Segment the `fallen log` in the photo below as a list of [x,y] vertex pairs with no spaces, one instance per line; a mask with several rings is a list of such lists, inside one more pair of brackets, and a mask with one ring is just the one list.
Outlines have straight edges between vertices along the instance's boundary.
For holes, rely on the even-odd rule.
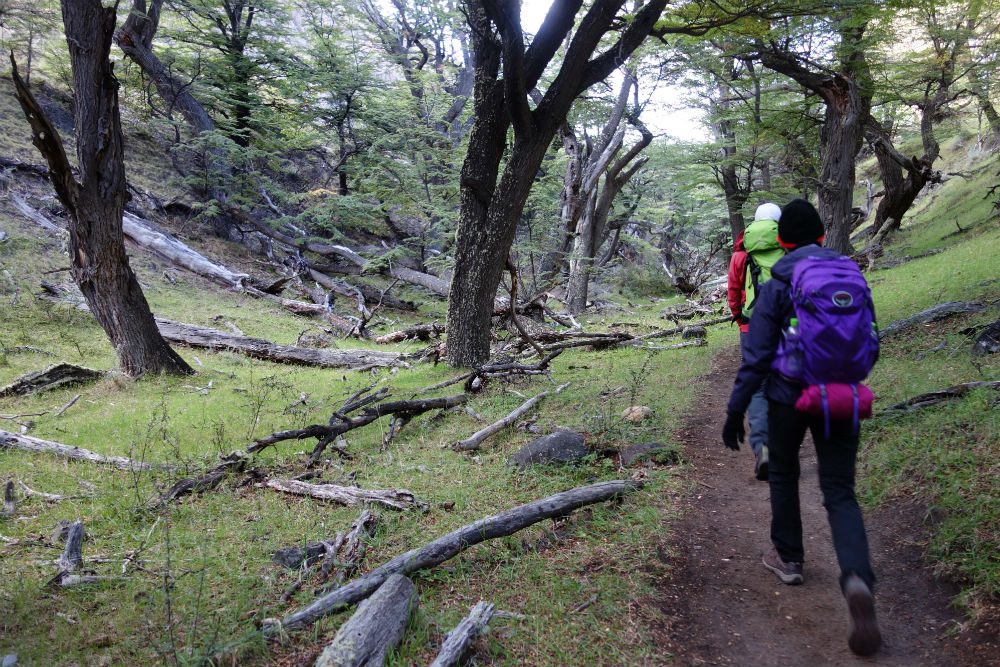
[[87,382],[103,377],[103,372],[66,363],[60,363],[48,367],[42,370],[26,374],[18,378],[11,384],[0,389],[0,398],[12,396],[20,396],[42,392],[65,386]]
[[683,326],[679,326],[669,329],[656,331],[640,336],[643,340],[656,338],[667,337],[682,334],[684,330],[693,327],[706,327],[720,324],[733,322],[733,319],[730,315],[692,323]]
[[426,342],[433,338],[439,338],[441,334],[445,332],[445,327],[436,323],[415,325],[401,330],[388,333],[374,338],[374,342],[382,344],[386,344],[402,342],[408,340],[418,340]]
[[488,631],[488,625],[495,612],[495,605],[480,600],[451,632],[447,634],[442,646],[430,667],[455,667],[460,664],[471,645],[482,635]]
[[453,447],[456,451],[475,451],[491,436],[512,425],[535,406],[551,394],[557,394],[569,386],[569,382],[556,388],[553,392],[545,391],[540,393],[526,401],[513,411],[501,419],[478,431],[468,438],[457,442]]
[[417,500],[410,491],[403,489],[372,490],[331,484],[316,484],[290,479],[268,479],[263,486],[286,493],[334,502],[346,506],[355,506],[362,503],[372,503],[398,510],[427,509],[427,504]]
[[373,368],[398,366],[402,363],[399,354],[365,350],[325,350],[277,344],[263,339],[249,337],[173,321],[156,317],[157,327],[168,342],[199,348],[240,353],[250,357],[280,363],[315,366],[327,368],[347,368],[353,370],[369,370]]
[[[122,229],[125,236],[139,247],[175,265],[186,269],[225,287],[242,288],[249,279],[248,274],[238,273],[214,262],[177,239],[154,229],[149,222],[128,212],[123,212]],[[55,232],[65,231],[63,227],[51,221],[39,211],[33,208],[19,195],[13,194],[11,198],[18,210],[27,218],[48,231]]]
[[66,229],[50,220],[38,210],[31,207],[23,197],[15,192],[10,193],[10,199],[22,215],[47,231],[53,233],[66,233]]
[[362,602],[352,617],[341,626],[332,642],[328,645],[316,660],[315,667],[381,667],[389,654],[401,641],[411,613],[418,603],[418,597],[413,583],[405,576],[397,574],[388,578],[371,597]]
[[281,619],[280,624],[265,629],[265,635],[274,636],[281,630],[297,630],[307,627],[319,619],[366,598],[394,574],[410,575],[415,572],[435,566],[452,558],[470,547],[487,540],[506,536],[549,518],[564,516],[580,507],[617,498],[642,486],[641,482],[630,480],[616,480],[601,482],[569,490],[484,518],[398,556],[372,571],[324,595],[302,609],[290,613]]
[[149,222],[125,211],[122,222],[122,230],[127,238],[143,249],[158,256],[174,265],[182,267],[225,287],[241,289],[250,278],[248,274],[236,272],[212,261],[176,238],[155,230]]
[[356,298],[360,294],[363,305],[381,303],[388,308],[405,311],[417,311],[417,305],[413,302],[402,299],[377,288],[363,283],[355,285],[342,280],[336,280],[314,268],[310,265],[309,274],[314,281],[326,289],[341,295]]
[[[305,238],[294,238],[277,230],[236,209],[230,209],[230,213],[239,220],[253,227],[261,233],[289,247],[302,251],[306,251],[329,257],[334,256],[339,257],[364,270],[367,260],[352,249],[342,245],[315,242]],[[390,265],[386,272],[391,276],[405,282],[423,287],[440,296],[447,297],[450,286],[449,282],[432,275],[400,266]]]
[[909,317],[894,321],[879,331],[879,338],[883,339],[918,324],[924,324],[940,320],[955,314],[966,313],[977,313],[985,310],[985,305],[974,302],[946,302],[931,307]]
[[103,455],[78,447],[48,441],[24,435],[20,435],[0,430],[0,447],[25,451],[48,453],[64,458],[110,465],[119,469],[134,470],[147,470],[151,468],[151,464],[135,461],[125,457]]
[[963,383],[947,388],[924,393],[913,397],[885,408],[882,412],[911,411],[935,405],[952,399],[961,397],[972,390],[985,388],[1000,389],[1000,381],[979,381]]

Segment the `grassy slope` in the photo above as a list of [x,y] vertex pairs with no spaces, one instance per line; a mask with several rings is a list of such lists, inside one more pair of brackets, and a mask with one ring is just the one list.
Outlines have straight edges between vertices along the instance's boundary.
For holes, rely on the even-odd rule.
[[[96,495],[53,504],[23,500],[15,519],[0,523],[0,534],[20,544],[0,547],[0,594],[6,611],[0,618],[0,652],[16,651],[24,664],[153,664],[176,655],[185,663],[221,644],[252,635],[257,621],[286,612],[276,601],[293,577],[269,561],[275,548],[328,537],[348,524],[358,512],[251,487],[230,487],[179,503],[158,517],[143,510],[145,501],[176,478],[162,473],[134,475],[19,453],[0,452],[4,473],[43,491],[77,495],[93,483]],[[422,606],[394,665],[425,661],[444,634],[480,596],[527,618],[499,623],[487,649],[498,664],[616,664],[663,661],[648,631],[654,607],[633,603],[651,594],[661,568],[655,548],[680,486],[676,466],[651,467],[648,486],[620,505],[596,507],[575,514],[553,545],[551,523],[471,551],[442,568],[418,577]],[[0,415],[34,413],[32,435],[197,471],[212,462],[217,453],[244,447],[252,436],[323,420],[346,394],[373,382],[402,397],[454,374],[442,365],[361,374],[273,365],[225,353],[180,350],[201,374],[187,379],[151,378],[138,382],[112,376],[96,384],[0,402]],[[418,419],[387,449],[381,448],[382,423],[349,435],[355,461],[329,461],[325,479],[351,478],[364,488],[406,487],[433,507],[427,515],[381,511],[381,527],[366,557],[366,568],[477,518],[572,486],[630,474],[599,459],[575,469],[548,469],[516,474],[505,465],[509,455],[532,436],[521,432],[500,434],[474,460],[442,447],[481,427],[470,415]],[[606,447],[651,440],[668,441],[690,399],[691,380],[705,370],[713,348],[731,341],[730,331],[715,331],[710,347],[651,354],[630,350],[600,353],[570,352],[556,360],[553,377],[573,388],[543,403],[540,424],[583,429],[591,446]],[[65,264],[59,239],[43,237],[0,198],[0,227],[12,236],[0,246],[0,261],[7,276],[0,283],[0,347],[34,346],[54,356],[22,351],[0,355],[0,384],[59,359],[108,370],[115,358],[103,334],[87,314],[34,299],[39,279],[65,279],[65,274],[44,274]],[[137,255],[132,259],[154,311],[168,317],[211,325],[219,314],[249,334],[289,343],[314,325],[253,300],[224,292],[180,272],[176,284],[165,281],[158,261]],[[47,538],[58,521],[78,518],[87,524],[86,558],[111,559],[90,565],[99,574],[117,574],[125,555],[138,550],[143,565],[121,585],[68,592],[43,590],[59,550]],[[530,395],[550,385],[539,379],[492,387],[472,404],[490,422],[523,401],[513,390]],[[308,443],[285,445],[261,457],[261,464],[297,475]],[[624,425],[618,415],[631,402],[651,405],[654,417],[640,425]],[[342,619],[325,621],[304,641],[319,644]],[[83,398],[60,418],[51,414],[78,392]],[[629,321],[655,322],[655,309],[649,304]],[[420,318],[442,318],[441,304],[430,304]],[[575,615],[566,612],[595,595],[597,601]],[[587,325],[602,329],[607,323],[595,317]],[[49,196],[38,186],[35,197]]]
[[[942,252],[869,275],[881,323],[887,323],[947,300],[978,300],[991,306],[986,313],[956,317],[927,326],[916,327],[883,343],[883,353],[870,381],[883,407],[920,393],[966,381],[1000,379],[1000,361],[996,357],[975,359],[970,354],[972,339],[960,331],[968,327],[997,320],[1000,301],[1000,227],[984,192],[995,182],[996,160],[969,162],[969,149],[952,140],[945,145],[943,171],[973,171],[970,179],[954,178],[919,199],[891,251],[899,256],[915,256],[934,249]],[[1000,592],[1000,496],[997,492],[1000,454],[1000,418],[995,393],[979,393],[970,398],[904,416],[877,418],[866,424],[860,478],[862,496],[869,507],[902,500],[915,501],[927,510],[927,553],[942,574],[952,576],[963,586],[963,599],[973,613],[995,604]],[[967,231],[957,234],[958,224]]]

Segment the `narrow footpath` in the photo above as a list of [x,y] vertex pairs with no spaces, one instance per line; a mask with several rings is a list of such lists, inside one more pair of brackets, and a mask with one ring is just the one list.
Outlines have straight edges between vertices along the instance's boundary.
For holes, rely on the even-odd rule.
[[723,447],[720,436],[725,416],[725,407],[739,360],[735,346],[717,358],[696,402],[697,412],[686,419],[682,432],[695,481],[684,515],[670,527],[672,577],[663,585],[659,606],[669,616],[663,639],[677,666],[736,665],[743,667],[802,667],[872,665],[899,667],[985,667],[1000,664],[1000,647],[986,631],[955,632],[964,620],[949,604],[956,590],[935,579],[921,559],[921,509],[898,505],[866,516],[874,566],[878,575],[877,610],[884,641],[883,649],[871,659],[856,658],[847,647],[849,619],[838,585],[838,570],[818,484],[814,449],[808,437],[801,452],[802,480],[800,490],[806,546],[805,584],[795,587],[783,585],[759,563],[763,552],[769,545],[769,500],[767,484],[752,478],[753,456],[746,444],[735,454]]

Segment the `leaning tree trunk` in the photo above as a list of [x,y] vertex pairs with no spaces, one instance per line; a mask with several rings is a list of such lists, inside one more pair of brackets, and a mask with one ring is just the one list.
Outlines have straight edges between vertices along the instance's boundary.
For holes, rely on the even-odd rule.
[[[176,80],[167,67],[153,52],[152,42],[158,26],[163,0],[150,0],[148,7],[145,0],[133,0],[132,10],[123,25],[114,35],[115,42],[128,58],[132,60],[153,83],[159,95],[169,109],[179,111],[195,135],[202,135],[216,131],[215,123],[203,105],[193,96],[190,86]],[[228,197],[224,185],[231,179],[232,172],[224,152],[218,147],[209,146],[205,152],[204,166],[210,178],[205,194],[218,202],[224,211]],[[229,238],[229,223],[225,215],[215,215],[210,220],[214,233],[223,238]]]
[[136,376],[151,372],[192,373],[190,367],[171,349],[161,336],[139,284],[130,267],[123,239],[122,218],[127,197],[123,140],[118,102],[118,86],[109,57],[116,18],[115,7],[103,7],[101,0],[62,0],[62,14],[70,56],[75,97],[75,130],[80,182],[75,180],[60,138],[14,68],[13,76],[19,101],[33,132],[33,142],[49,163],[50,177],[69,218],[70,251],[73,276],[90,309],[111,340],[125,374]]

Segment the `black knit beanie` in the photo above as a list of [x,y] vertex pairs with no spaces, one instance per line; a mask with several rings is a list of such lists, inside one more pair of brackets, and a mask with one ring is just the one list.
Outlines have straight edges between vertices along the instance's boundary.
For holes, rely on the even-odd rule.
[[783,207],[778,224],[778,235],[784,244],[792,246],[798,246],[816,242],[825,234],[824,226],[818,212],[814,206],[804,199],[798,198],[792,200]]

